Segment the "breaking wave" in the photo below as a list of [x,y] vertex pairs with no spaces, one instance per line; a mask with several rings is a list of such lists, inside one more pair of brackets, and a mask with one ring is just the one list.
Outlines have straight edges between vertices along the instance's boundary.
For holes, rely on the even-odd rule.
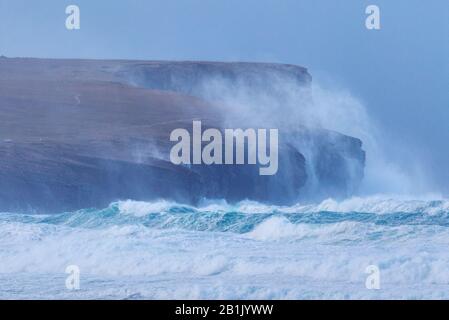
[[200,231],[227,231],[241,233],[250,231],[268,219],[279,216],[293,224],[327,224],[347,221],[373,223],[380,225],[432,225],[449,226],[449,201],[444,199],[438,200],[409,200],[378,196],[364,198],[356,197],[341,201],[329,199],[317,204],[282,206],[267,205],[251,201],[245,201],[232,205],[222,201],[204,201],[203,205],[196,207],[163,200],[152,202],[142,202],[129,200],[116,202],[103,209],[87,209],[59,214],[40,215],[4,214],[2,219],[8,219],[20,222],[28,222],[92,228],[116,225],[137,224],[151,228],[159,228],[163,229],[176,228]]
[[[166,201],[145,202],[127,201],[116,202],[103,209],[88,209],[53,215],[31,215],[4,213],[0,215],[0,298],[103,298],[173,298],[244,299],[335,298],[415,298],[420,297],[447,298],[449,290],[449,252],[449,201],[444,199],[436,200],[418,200],[381,196],[337,201],[330,199],[317,204],[286,206],[271,206],[249,201],[232,204],[221,201],[204,201],[198,208]],[[74,293],[64,289],[65,267],[74,264],[79,266],[83,276],[82,289]],[[381,269],[383,290],[369,291],[364,286],[366,266],[376,264]]]

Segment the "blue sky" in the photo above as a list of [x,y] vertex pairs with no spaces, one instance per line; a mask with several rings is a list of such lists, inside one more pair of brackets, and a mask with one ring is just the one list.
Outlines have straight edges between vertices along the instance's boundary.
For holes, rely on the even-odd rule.
[[[449,192],[449,71],[449,1],[445,0],[354,0],[350,1],[324,0],[303,1],[299,0],[149,0],[94,0],[43,0],[39,1],[0,0],[0,53],[9,57],[102,58],[185,60],[262,61],[299,64],[308,68],[316,81],[347,89],[365,104],[371,115],[391,142],[390,147],[401,145],[413,157],[418,157],[426,163],[430,176],[434,177],[440,187]],[[81,31],[69,31],[65,29],[65,6],[76,3],[81,9]],[[365,9],[368,4],[379,5],[381,12],[381,30],[371,32],[364,27]]]

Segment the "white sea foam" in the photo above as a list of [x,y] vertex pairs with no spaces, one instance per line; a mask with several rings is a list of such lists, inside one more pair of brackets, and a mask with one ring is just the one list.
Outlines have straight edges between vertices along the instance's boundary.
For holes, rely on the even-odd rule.
[[324,201],[316,206],[301,206],[291,209],[301,212],[318,212],[322,211],[343,212],[356,212],[371,213],[384,214],[400,212],[413,213],[419,212],[420,213],[436,214],[438,213],[449,212],[449,201],[445,200],[433,201],[409,199],[405,197],[398,198],[398,197],[385,196],[379,195],[380,196],[363,197],[365,198],[355,197],[341,201],[337,201],[330,199]]
[[[326,221],[326,217],[316,213],[316,219],[309,223],[295,222],[289,212],[316,212],[323,210],[374,212],[383,216],[397,211],[410,212],[417,209],[432,219],[434,212],[447,212],[447,201],[404,200],[379,198],[355,199],[339,202],[330,200],[314,206],[273,207],[249,202],[233,205],[221,202],[207,203],[197,208],[166,202],[149,203],[126,201],[111,205],[110,210],[119,216],[108,216],[111,223],[79,223],[80,216],[95,220],[97,212],[93,211],[65,215],[53,220],[48,217],[22,217],[18,215],[0,215],[0,298],[106,298],[283,298],[449,298],[449,228],[436,222],[420,224],[420,220],[388,224],[361,220]],[[172,225],[167,223],[153,227],[148,225],[149,213],[158,213],[163,216],[172,214],[174,208],[177,216],[200,220],[211,211],[220,217],[220,223],[235,223],[237,218],[254,223],[250,229],[240,232],[219,228],[190,228],[192,223]],[[72,264],[79,265],[81,272],[81,292],[68,292],[65,287],[65,267]],[[372,263],[381,269],[381,290],[370,291],[365,288],[365,268]],[[229,222],[222,214],[239,211]],[[130,220],[114,220],[122,217],[134,218]]]
[[173,208],[183,208],[201,212],[239,212],[248,214],[255,213],[313,213],[327,211],[331,212],[346,213],[356,212],[363,213],[385,214],[392,213],[411,213],[436,214],[449,213],[449,200],[444,199],[434,200],[429,200],[424,197],[418,200],[403,196],[376,195],[368,197],[354,197],[339,201],[332,199],[327,199],[318,204],[303,204],[299,203],[291,206],[282,206],[268,205],[253,201],[242,201],[236,204],[232,205],[223,200],[218,200],[214,202],[208,201],[204,201],[198,208],[164,200],[152,202],[143,202],[127,200],[118,202],[118,206],[121,213],[142,216],[152,213],[168,212]]

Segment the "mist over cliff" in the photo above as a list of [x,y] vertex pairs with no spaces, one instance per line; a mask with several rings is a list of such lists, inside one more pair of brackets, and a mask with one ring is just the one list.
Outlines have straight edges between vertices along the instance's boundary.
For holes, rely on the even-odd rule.
[[[314,102],[311,77],[305,68],[291,65],[255,63],[183,62],[30,59],[0,59],[0,210],[56,212],[91,207],[103,207],[114,201],[126,199],[141,200],[165,199],[194,204],[203,199],[223,199],[232,202],[248,199],[277,204],[290,204],[300,201],[310,201],[329,197],[342,198],[349,196],[357,190],[364,175],[365,155],[361,140],[327,128]],[[192,120],[201,120],[205,127],[218,128],[277,128],[279,132],[279,170],[275,176],[260,176],[255,165],[204,165],[178,166],[171,163],[167,156],[172,145],[169,140],[170,132],[178,127],[191,130]]]

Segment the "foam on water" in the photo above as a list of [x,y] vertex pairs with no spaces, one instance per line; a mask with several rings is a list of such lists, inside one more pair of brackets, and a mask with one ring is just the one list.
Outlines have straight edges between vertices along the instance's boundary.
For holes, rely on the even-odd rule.
[[[52,215],[26,215],[10,213],[0,213],[0,298],[288,298],[449,298],[449,289],[449,200],[418,200],[378,196],[366,198],[354,198],[342,201],[328,200],[316,205],[272,206],[247,201],[232,205],[222,201],[205,201],[199,208],[165,201],[147,202],[125,201],[114,203],[103,209],[86,209],[75,212]],[[73,292],[65,288],[65,267],[75,264],[81,268],[81,290]],[[381,290],[367,290],[365,268],[373,263],[381,269]]]

